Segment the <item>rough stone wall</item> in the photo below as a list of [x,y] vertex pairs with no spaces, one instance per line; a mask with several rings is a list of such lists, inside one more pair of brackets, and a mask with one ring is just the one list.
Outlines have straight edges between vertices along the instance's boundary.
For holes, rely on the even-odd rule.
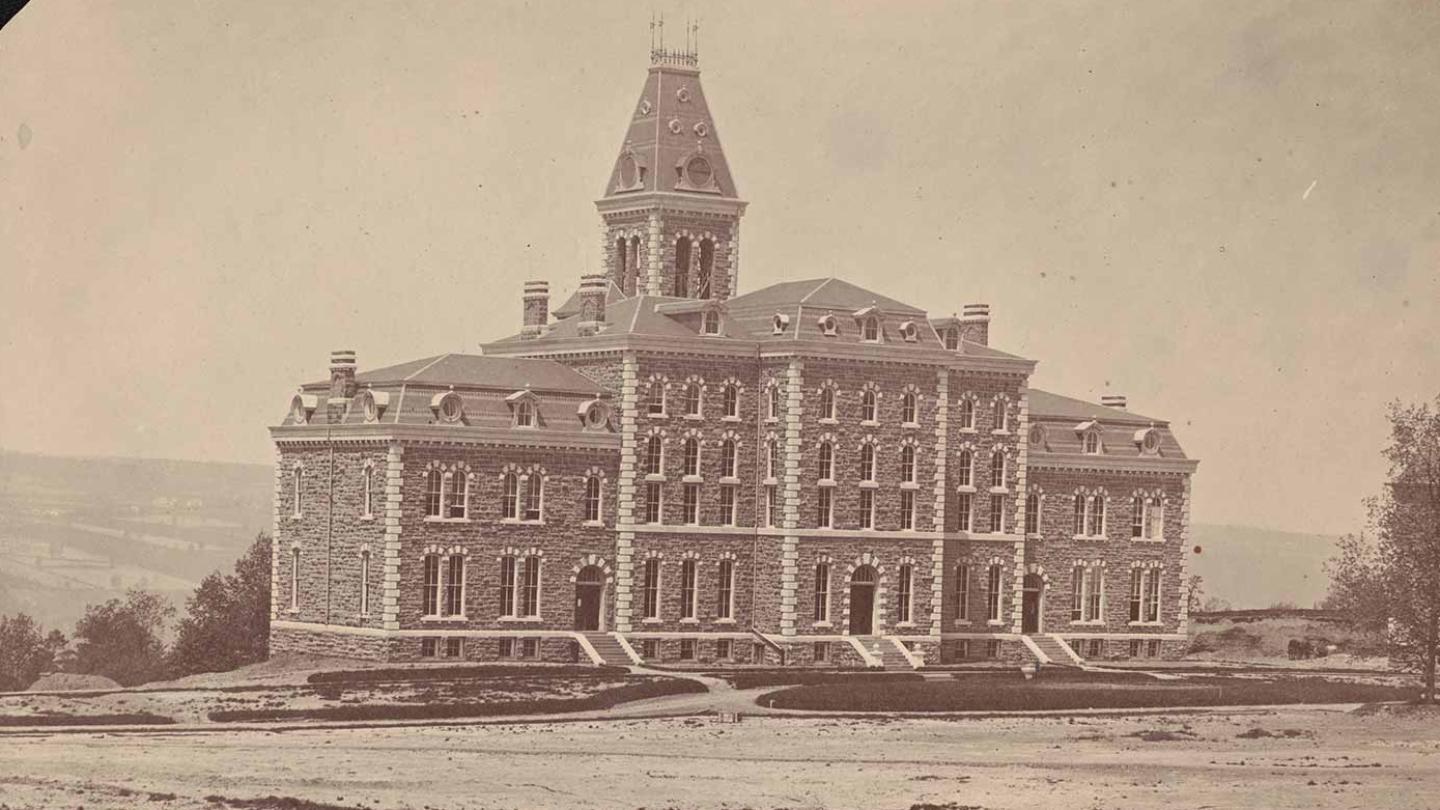
[[[944,632],[980,633],[1009,631],[1015,618],[1012,592],[1015,574],[1015,546],[1013,541],[1005,538],[991,539],[947,540],[945,552],[942,627]],[[999,616],[995,621],[988,620],[988,568],[992,563],[1001,565]],[[968,566],[968,586],[963,593],[968,610],[964,619],[960,618],[959,604],[963,594],[959,587],[958,572],[961,565]]]
[[[1019,446],[1023,438],[1020,407],[1021,387],[1025,380],[1020,376],[970,372],[951,372],[949,381],[950,421],[947,432],[948,456],[945,514],[947,531],[960,531],[961,513],[959,506],[961,487],[960,453],[968,448],[974,454],[972,492],[973,531],[988,533],[991,523],[991,503],[990,494],[992,457],[995,452],[1005,452],[1008,456],[1005,531],[1011,533],[1022,531],[1023,527],[1013,525],[1020,472]],[[993,403],[998,396],[1006,399],[1011,425],[1009,432],[997,434]],[[975,402],[974,428],[961,428],[961,402],[968,398]]]
[[[797,579],[797,630],[800,635],[851,634],[851,573],[861,565],[870,565],[878,571],[878,581],[875,590],[872,634],[914,634],[930,632],[933,567],[931,563],[932,544],[930,539],[922,536],[911,539],[867,538],[863,536],[850,538],[802,538],[798,544]],[[822,562],[829,563],[829,622],[815,622],[816,568]],[[909,623],[900,623],[899,572],[901,565],[909,565],[911,570],[911,610]]]
[[399,639],[388,639],[383,637],[279,627],[271,630],[269,649],[269,656],[294,654],[319,655],[378,661],[391,660],[397,655]]
[[[749,629],[752,619],[751,608],[753,565],[752,557],[753,537],[748,535],[691,533],[681,534],[637,532],[635,544],[633,629],[643,632],[679,632],[690,633],[704,631],[732,632]],[[650,558],[659,560],[658,616],[652,619],[644,616],[644,568]],[[687,558],[696,562],[695,615],[693,620],[682,619],[682,565]],[[733,572],[731,621],[719,619],[720,562],[728,558],[732,561]]]
[[[739,220],[734,214],[714,214],[668,210],[661,214],[658,252],[652,260],[660,263],[660,286],[658,290],[652,289],[651,294],[675,295],[675,265],[677,240],[683,236],[698,239],[707,236],[714,239],[715,251],[711,281],[711,298],[726,299],[734,294],[732,263],[732,254],[736,245],[734,232]],[[690,273],[688,297],[694,297],[695,276]]]

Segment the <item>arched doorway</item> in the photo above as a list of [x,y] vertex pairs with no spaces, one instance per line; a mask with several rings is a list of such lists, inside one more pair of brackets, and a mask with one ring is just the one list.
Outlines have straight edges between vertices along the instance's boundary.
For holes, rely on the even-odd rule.
[[852,573],[850,585],[849,631],[851,635],[863,636],[873,634],[876,583],[878,578],[876,570],[871,565],[862,565]]
[[1042,576],[1036,573],[1029,573],[1023,578],[1022,633],[1040,633],[1041,617],[1041,610],[1044,584]]
[[584,631],[601,631],[604,586],[604,576],[599,567],[591,565],[582,569],[576,577],[575,630]]

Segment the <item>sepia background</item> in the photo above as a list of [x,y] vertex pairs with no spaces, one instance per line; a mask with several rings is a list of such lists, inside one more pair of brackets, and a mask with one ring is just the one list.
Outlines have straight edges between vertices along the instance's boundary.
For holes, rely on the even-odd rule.
[[[1334,537],[1364,527],[1363,501],[1382,481],[1387,400],[1432,400],[1440,387],[1434,352],[1440,305],[1440,105],[1440,44],[1440,7],[1432,3],[766,3],[660,3],[676,41],[687,17],[701,20],[700,58],[720,132],[749,211],[740,276],[742,292],[783,279],[838,275],[946,315],[973,301],[992,305],[994,345],[1041,361],[1034,384],[1079,395],[1127,394],[1133,411],[1171,419],[1189,454],[1200,459],[1193,517],[1209,590],[1237,602],[1312,601],[1324,593],[1317,573]],[[362,368],[476,346],[516,327],[523,279],[548,278],[561,299],[583,272],[598,270],[599,235],[588,200],[599,195],[647,56],[651,6],[610,3],[50,3],[27,6],[0,35],[0,447],[25,454],[137,457],[268,464],[267,427],[280,419],[296,383],[324,377],[329,348],[356,349]],[[230,559],[268,520],[269,474],[264,467],[98,467],[8,452],[3,458],[6,504],[39,486],[137,488],[169,530],[148,532]],[[127,576],[182,593],[198,575],[137,561]],[[42,591],[13,560],[0,553],[0,585]],[[190,499],[210,504],[202,515],[175,516]]]

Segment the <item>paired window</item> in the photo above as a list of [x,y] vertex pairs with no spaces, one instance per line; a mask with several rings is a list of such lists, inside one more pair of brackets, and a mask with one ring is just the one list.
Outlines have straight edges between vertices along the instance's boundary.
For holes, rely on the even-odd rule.
[[444,596],[443,615],[450,616],[464,616],[463,595],[465,567],[465,559],[463,555],[457,554],[449,555],[444,588]]
[[829,622],[830,583],[830,568],[828,563],[818,563],[815,568],[814,591],[814,622]]
[[507,473],[504,477],[502,491],[502,519],[519,519],[519,497],[518,476],[513,473]]
[[1091,430],[1084,433],[1082,437],[1082,446],[1084,454],[1101,454],[1101,444],[1100,435],[1097,430]]
[[898,571],[898,622],[903,624],[912,622],[912,588],[913,566],[909,564],[902,564]]
[[865,390],[862,395],[862,420],[868,422],[873,422],[877,421],[877,396],[875,391],[871,390]]
[[862,481],[871,482],[875,481],[875,450],[872,444],[866,443],[861,446],[860,455],[860,478]]
[[660,576],[660,560],[656,558],[646,559],[643,569],[642,610],[643,619],[658,619]]
[[530,521],[540,521],[542,517],[543,485],[543,476],[533,473],[526,480],[526,491],[523,516],[523,520]]
[[999,621],[1001,617],[1001,565],[992,563],[988,568],[987,575],[986,589],[987,621]]
[[907,425],[913,425],[918,423],[917,395],[912,392],[906,392],[902,398],[902,422]]
[[1102,620],[1103,571],[1097,567],[1076,565],[1072,572],[1072,599],[1071,622],[1098,622]]
[[515,403],[514,416],[514,426],[524,428],[532,428],[536,426],[536,419],[534,403],[528,399],[522,398]]
[[970,574],[970,566],[966,564],[958,564],[955,570],[955,619],[961,621],[969,621]]
[[537,473],[532,473],[525,477],[523,491],[521,489],[520,476],[514,473],[508,473],[503,477],[502,492],[502,518],[508,520],[540,521],[542,517],[543,477]]
[[540,584],[540,560],[538,556],[531,555],[521,558],[506,556],[501,559],[500,588],[501,615],[514,618],[527,618],[538,617],[539,613],[538,607]]
[[584,516],[585,522],[597,523],[601,521],[601,481],[599,476],[594,475],[587,477],[585,491]]
[[733,561],[729,559],[722,559],[719,564],[718,571],[718,586],[717,619],[730,619],[733,615],[734,567]]
[[1087,496],[1082,494],[1077,494],[1075,500],[1074,532],[1076,536],[1101,537],[1105,536],[1105,499],[1103,495],[1096,494]]
[[696,563],[695,559],[684,559],[681,564],[681,619],[696,619],[696,578],[697,574]]
[[1133,506],[1131,534],[1132,538],[1154,540],[1163,539],[1163,502],[1159,496],[1135,496]]
[[440,572],[441,566],[439,554],[428,554],[423,558],[422,571],[422,613],[426,616],[440,616]]

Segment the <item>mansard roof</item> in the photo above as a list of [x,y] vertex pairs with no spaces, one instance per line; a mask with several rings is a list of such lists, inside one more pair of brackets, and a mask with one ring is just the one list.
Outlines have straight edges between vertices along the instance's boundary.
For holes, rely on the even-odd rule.
[[[656,51],[640,96],[632,108],[626,135],[606,183],[603,197],[612,198],[647,192],[681,193],[687,196],[737,198],[737,189],[721,145],[717,128],[701,85],[697,59],[691,54]],[[682,168],[695,157],[703,157],[710,167],[710,173],[701,184],[692,183]]]
[[[467,354],[450,353],[420,359],[356,374],[356,384],[362,388],[413,384],[421,386],[449,386],[499,390],[507,393],[528,388],[532,390],[593,396],[598,390],[597,383],[566,366],[551,360],[496,357]],[[306,384],[305,389],[329,389],[329,380]]]
[[[1030,445],[1032,464],[1044,465],[1059,462],[1066,465],[1120,464],[1129,469],[1167,469],[1171,471],[1193,471],[1196,462],[1187,456],[1166,421],[1037,389],[1029,389],[1028,394],[1030,424],[1044,426],[1043,443]],[[1097,430],[1101,439],[1101,453],[1085,455],[1082,434]],[[1142,438],[1152,430],[1159,442],[1156,452],[1147,453],[1142,450]]]
[[788,307],[803,306],[807,308],[854,312],[873,305],[886,313],[904,313],[922,317],[926,313],[921,309],[832,276],[789,282],[782,282],[736,297],[729,302],[732,309],[751,308],[779,310]]
[[1079,399],[1031,388],[1028,393],[1030,414],[1032,418],[1043,417],[1052,417],[1060,419],[1073,419],[1077,421],[1092,420],[1115,424],[1131,424],[1139,426],[1158,425],[1167,425],[1167,421],[1138,414],[1128,410],[1104,406]]

